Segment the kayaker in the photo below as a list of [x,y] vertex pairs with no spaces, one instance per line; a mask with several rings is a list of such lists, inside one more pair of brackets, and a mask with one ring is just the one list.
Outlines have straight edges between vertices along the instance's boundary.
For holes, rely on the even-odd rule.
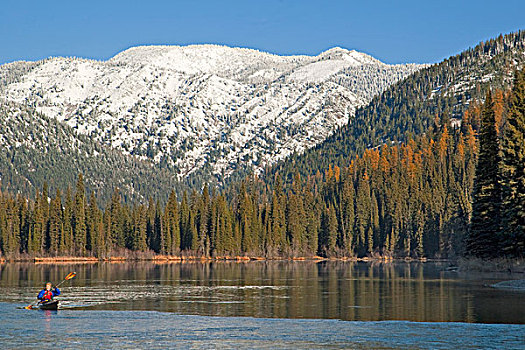
[[38,299],[42,302],[47,302],[53,300],[53,297],[60,295],[60,290],[56,287],[53,288],[51,283],[47,282],[44,287],[44,289],[40,291],[38,295]]

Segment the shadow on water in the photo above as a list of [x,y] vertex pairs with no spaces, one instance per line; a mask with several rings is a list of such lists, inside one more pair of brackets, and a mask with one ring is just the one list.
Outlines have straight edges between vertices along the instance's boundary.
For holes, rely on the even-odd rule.
[[365,321],[398,320],[433,322],[525,323],[525,293],[492,289],[486,285],[514,277],[506,274],[464,274],[446,271],[446,263],[419,263],[293,262],[272,261],[243,263],[229,262],[155,264],[150,262],[44,265],[15,263],[0,265],[0,301],[30,304],[45,281],[59,281],[71,271],[77,271],[77,277],[62,286],[61,310],[139,310],[171,312],[186,315],[225,316],[246,316],[262,318],[288,318],[333,319]]

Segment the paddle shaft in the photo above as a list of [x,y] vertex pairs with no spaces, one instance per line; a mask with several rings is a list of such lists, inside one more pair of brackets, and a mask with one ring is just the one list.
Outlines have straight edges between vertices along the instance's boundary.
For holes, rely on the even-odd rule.
[[55,287],[56,288],[62,284],[67,280],[69,279],[64,279],[64,280],[57,284]]

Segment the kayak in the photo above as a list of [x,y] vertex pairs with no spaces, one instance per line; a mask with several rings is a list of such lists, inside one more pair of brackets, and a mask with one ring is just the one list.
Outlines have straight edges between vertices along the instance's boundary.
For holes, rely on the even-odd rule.
[[59,301],[57,300],[53,300],[48,302],[40,303],[38,306],[38,308],[42,310],[57,310],[58,308]]

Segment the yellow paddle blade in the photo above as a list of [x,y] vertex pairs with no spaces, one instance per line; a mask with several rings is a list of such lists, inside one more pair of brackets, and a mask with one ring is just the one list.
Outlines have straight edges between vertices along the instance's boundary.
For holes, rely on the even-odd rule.
[[75,277],[76,276],[76,272],[72,272],[68,274],[65,278],[65,280],[69,280]]
[[29,310],[33,308],[33,305],[29,305],[29,306],[24,307],[24,309],[28,309]]

